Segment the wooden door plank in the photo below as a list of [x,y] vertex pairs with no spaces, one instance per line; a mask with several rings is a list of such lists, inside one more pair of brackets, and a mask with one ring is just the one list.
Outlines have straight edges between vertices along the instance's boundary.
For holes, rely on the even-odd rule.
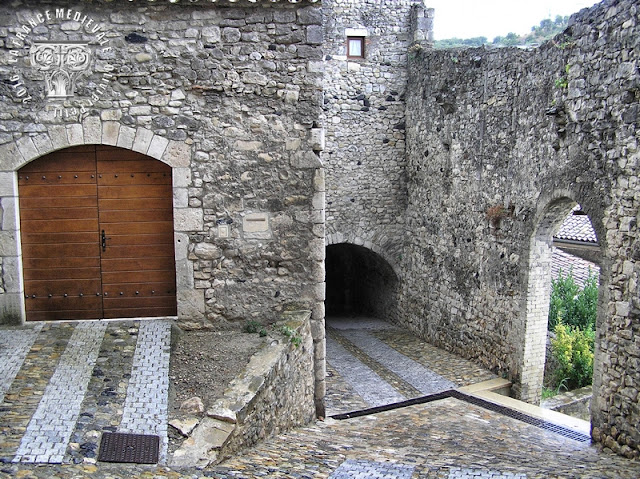
[[91,146],[73,148],[52,153],[30,163],[20,170],[18,177],[25,295],[29,296],[25,302],[28,321],[43,320],[100,318],[102,313],[101,281],[100,276],[97,195],[95,148]]
[[103,263],[106,267],[105,269],[109,272],[121,272],[144,271],[173,271],[175,263],[175,259],[162,256],[163,257],[147,258],[135,258],[127,259],[120,258],[108,259],[104,259]]
[[177,307],[167,308],[148,308],[132,309],[113,309],[105,310],[105,319],[118,318],[147,318],[170,317],[177,315]]
[[122,155],[117,152],[99,149],[97,153],[98,163],[98,192],[101,230],[105,231],[107,242],[106,251],[102,252],[102,273],[104,317],[139,317],[176,314],[175,270],[173,214],[173,193],[170,167],[158,161],[133,152],[126,152]]
[[134,172],[125,174],[118,173],[98,174],[98,184],[101,186],[148,185],[171,185],[171,176],[166,173],[160,172]]

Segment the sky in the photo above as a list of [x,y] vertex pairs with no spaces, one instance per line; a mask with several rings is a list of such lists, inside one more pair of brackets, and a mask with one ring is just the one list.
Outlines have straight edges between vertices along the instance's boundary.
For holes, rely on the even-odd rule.
[[468,38],[484,36],[491,41],[497,36],[503,36],[510,32],[521,34],[530,32],[532,26],[538,26],[541,20],[548,18],[554,19],[558,15],[564,16],[577,12],[583,8],[593,6],[599,0],[426,0],[427,7],[435,8],[434,35],[436,40],[455,37],[462,38]]

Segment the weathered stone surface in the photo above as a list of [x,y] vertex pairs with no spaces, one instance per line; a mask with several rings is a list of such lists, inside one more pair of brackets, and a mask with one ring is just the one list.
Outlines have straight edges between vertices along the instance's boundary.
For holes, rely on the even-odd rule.
[[180,410],[185,412],[194,414],[196,413],[200,413],[204,412],[204,405],[200,397],[194,397],[184,401],[180,406]]
[[185,419],[174,419],[169,421],[168,424],[180,432],[183,436],[187,437],[195,428],[199,423],[199,419],[195,418],[187,418]]

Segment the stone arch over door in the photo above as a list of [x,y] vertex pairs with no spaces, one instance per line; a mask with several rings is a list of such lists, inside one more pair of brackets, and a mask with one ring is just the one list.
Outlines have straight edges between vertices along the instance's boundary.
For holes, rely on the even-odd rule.
[[[536,228],[532,236],[530,244],[525,320],[518,343],[520,348],[517,368],[519,380],[514,386],[516,396],[521,400],[535,404],[540,404],[546,353],[549,306],[551,291],[552,244],[554,236],[562,223],[577,203],[569,193],[562,193],[548,200],[537,217]],[[602,308],[604,303],[603,296],[606,289],[602,283],[606,280],[604,255],[601,255],[603,259],[600,279],[597,326],[601,323],[601,319],[605,313]],[[596,340],[594,359],[594,390],[596,373],[601,358],[598,352],[598,345]],[[590,215],[598,238],[603,237],[598,230],[596,218]],[[589,214],[589,207],[584,210]],[[603,241],[599,241],[602,249]]]
[[0,233],[0,256],[2,260],[2,286],[4,291],[0,296],[0,321],[9,324],[21,324],[25,321],[24,288],[24,279],[22,275],[22,261],[17,173],[20,168],[34,160],[49,153],[73,146],[94,144],[119,147],[141,153],[169,165],[172,173],[175,262],[176,266],[176,292],[178,307],[178,317],[199,319],[204,316],[204,293],[194,289],[192,267],[187,259],[188,233],[201,230],[204,222],[202,210],[188,207],[188,188],[191,183],[191,146],[185,142],[170,140],[142,127],[134,128],[112,121],[102,121],[97,117],[88,117],[81,123],[49,126],[47,132],[31,136],[24,136],[17,140],[0,146],[0,206],[2,210],[2,221]]

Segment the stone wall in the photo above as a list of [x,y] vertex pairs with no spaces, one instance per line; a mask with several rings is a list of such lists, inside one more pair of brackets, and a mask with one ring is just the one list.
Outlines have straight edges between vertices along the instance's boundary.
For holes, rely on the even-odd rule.
[[[406,53],[411,41],[411,0],[384,0],[372,2],[353,0],[328,0],[323,3],[325,40],[324,44],[325,66],[324,118],[326,130],[326,145],[323,159],[327,168],[327,244],[350,243],[364,246],[382,256],[389,263],[396,264],[400,255],[406,203],[405,138]],[[347,58],[346,41],[348,35],[365,36],[364,58]]]
[[639,249],[638,234],[638,116],[640,93],[638,70],[638,1],[606,1],[573,17],[565,33],[537,49],[479,49],[432,51],[418,44],[410,49],[406,123],[408,196],[406,243],[400,275],[414,280],[404,284],[401,303],[405,325],[431,341],[510,376],[521,399],[539,402],[548,307],[552,234],[577,202],[591,219],[603,251],[597,331],[592,420],[594,438],[619,453],[629,456],[640,456],[638,393],[640,386],[640,305],[638,298]]
[[[322,103],[322,9],[312,2],[237,2],[231,3],[148,1],[73,2],[56,0],[39,5],[21,0],[0,6],[0,198],[3,211],[0,235],[4,291],[0,296],[2,321],[24,321],[24,306],[17,199],[16,172],[22,165],[49,152],[78,144],[106,144],[138,151],[172,165],[178,313],[182,328],[213,328],[240,327],[246,319],[274,322],[284,310],[313,309],[318,373],[318,405],[322,403],[324,374],[323,310],[324,290],[324,175],[319,157],[321,132],[318,128]],[[60,47],[63,42],[79,42],[91,58],[85,65],[81,55],[67,58],[66,74],[76,82],[65,86],[65,96],[50,96],[60,78],[51,76],[46,53],[41,59],[29,55],[41,41]]]
[[217,463],[270,436],[311,421],[314,415],[314,380],[308,373],[313,367],[313,342],[309,326],[310,311],[286,313],[284,320],[275,325],[277,331],[287,327],[289,336],[282,335],[254,355],[247,366],[231,383],[223,395],[207,412],[207,417],[201,421],[170,459],[170,463],[175,466],[195,466],[203,468],[213,463]]

